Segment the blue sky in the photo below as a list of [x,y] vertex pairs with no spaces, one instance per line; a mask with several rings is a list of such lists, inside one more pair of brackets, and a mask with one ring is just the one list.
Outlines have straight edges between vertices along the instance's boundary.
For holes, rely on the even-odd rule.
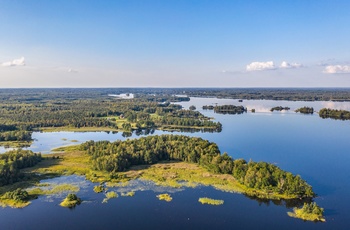
[[307,1],[303,0],[283,1],[228,1],[196,1],[166,0],[160,1],[138,0],[113,1],[65,0],[46,1],[40,0],[0,0],[0,88],[7,87],[350,87],[350,1],[329,0]]

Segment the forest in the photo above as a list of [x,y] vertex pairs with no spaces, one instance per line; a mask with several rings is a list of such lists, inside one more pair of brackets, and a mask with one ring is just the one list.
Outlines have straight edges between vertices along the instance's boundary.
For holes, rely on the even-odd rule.
[[89,141],[80,145],[80,149],[87,152],[91,156],[92,162],[92,167],[96,170],[109,172],[113,175],[126,170],[135,165],[145,165],[154,164],[160,161],[165,161],[174,160],[195,163],[205,168],[211,172],[221,174],[231,174],[238,182],[247,187],[273,193],[289,195],[300,198],[311,197],[315,196],[311,186],[306,183],[299,175],[296,176],[288,172],[282,170],[275,165],[263,162],[247,162],[242,159],[233,160],[227,153],[221,154],[216,144],[197,137],[191,137],[180,135],[161,135],[159,136],[149,136],[131,140],[111,142],[105,141],[93,142],[95,141]]
[[33,153],[32,151],[26,150],[16,149],[18,150],[12,150],[0,155],[0,186],[11,184],[18,181],[23,179],[26,176],[20,172],[20,169],[31,167],[35,165],[43,159],[40,153]]
[[51,91],[44,89],[23,89],[23,92],[13,89],[5,89],[0,92],[0,141],[31,141],[31,135],[33,131],[40,131],[48,128],[52,130],[56,128],[76,129],[93,127],[108,131],[113,130],[119,130],[129,132],[133,130],[150,129],[173,129],[186,128],[208,130],[216,132],[220,132],[222,127],[220,123],[212,121],[207,117],[197,111],[187,110],[183,110],[181,106],[170,102],[186,101],[190,99],[188,97],[165,94],[157,95],[150,95],[129,99],[121,99],[112,97],[97,90],[92,90],[86,93],[86,89],[76,89],[72,90],[64,89],[54,89]]

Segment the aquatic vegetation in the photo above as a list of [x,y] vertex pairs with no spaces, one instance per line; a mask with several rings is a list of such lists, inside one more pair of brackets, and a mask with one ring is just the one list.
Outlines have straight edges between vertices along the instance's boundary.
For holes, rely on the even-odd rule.
[[81,199],[76,196],[76,194],[68,194],[66,198],[60,203],[60,206],[65,207],[72,208],[76,206],[77,205],[81,204]]
[[205,197],[201,198],[200,197],[198,201],[203,204],[218,205],[222,205],[224,202],[224,200],[218,200]]
[[173,199],[172,198],[169,194],[165,193],[166,194],[161,194],[157,195],[157,196],[159,200],[163,200],[169,202]]
[[288,212],[287,214],[291,217],[298,218],[309,221],[316,221],[325,222],[325,219],[323,215],[324,211],[324,209],[320,207],[314,202],[310,203],[304,203],[303,207],[301,208],[295,208],[294,207],[293,212]]
[[94,185],[93,191],[96,193],[100,193],[104,191],[105,189],[103,185],[96,185],[95,187]]
[[134,191],[129,191],[131,192],[121,193],[121,196],[125,196],[132,197],[136,194],[135,193]]
[[108,192],[104,195],[107,197],[103,199],[102,203],[107,203],[109,199],[116,198],[118,197],[118,194],[114,191],[110,191],[112,192]]
[[[39,188],[41,187],[36,187],[32,189],[29,189],[27,190],[30,195],[37,195],[35,196],[42,195],[50,195],[61,194],[67,192],[77,192],[81,189],[77,186],[72,184],[62,183],[64,184],[50,184],[51,188],[45,189]],[[50,186],[45,186],[48,187]]]

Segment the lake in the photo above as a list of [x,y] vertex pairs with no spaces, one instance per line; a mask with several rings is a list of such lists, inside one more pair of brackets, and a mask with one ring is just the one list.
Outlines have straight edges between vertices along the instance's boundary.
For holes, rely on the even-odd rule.
[[[203,186],[197,188],[183,189],[162,188],[146,182],[134,181],[126,189],[137,190],[135,197],[119,197],[102,204],[104,194],[96,194],[91,190],[95,184],[85,181],[83,177],[71,176],[52,179],[48,182],[60,183],[66,181],[79,184],[82,189],[77,193],[85,202],[71,210],[63,208],[58,205],[64,196],[41,197],[24,209],[0,208],[0,229],[70,229],[75,228],[98,229],[154,229],[158,228],[175,229],[280,229],[348,229],[350,225],[349,203],[350,182],[350,121],[323,119],[316,114],[312,115],[295,114],[292,110],[305,106],[313,106],[316,111],[324,107],[350,110],[350,102],[305,102],[246,100],[240,103],[236,100],[209,98],[191,98],[190,102],[179,103],[186,108],[194,104],[198,110],[222,123],[223,127],[222,133],[180,133],[191,136],[198,136],[217,143],[222,153],[226,152],[234,158],[243,158],[247,160],[272,162],[284,170],[300,175],[311,184],[318,196],[315,200],[325,211],[326,223],[305,222],[288,216],[287,211],[293,210],[283,203],[261,202],[247,197],[241,194],[227,193]],[[110,140],[125,139],[121,133],[91,132],[84,133],[62,132],[53,133],[33,133],[34,141],[29,149],[46,153],[55,147],[80,143],[89,140]],[[243,105],[249,109],[256,108],[256,113],[245,113],[241,115],[227,115],[215,114],[211,111],[202,111],[202,105],[217,104]],[[204,196],[216,199],[221,199],[226,202],[220,206],[201,205],[197,199]],[[174,199],[170,202],[159,201],[155,196],[162,192],[169,192]],[[281,105],[291,107],[290,112],[269,112],[270,108]],[[167,133],[162,131],[155,131],[153,135]],[[121,188],[111,188],[117,192],[122,192]],[[138,137],[134,134],[131,138]]]

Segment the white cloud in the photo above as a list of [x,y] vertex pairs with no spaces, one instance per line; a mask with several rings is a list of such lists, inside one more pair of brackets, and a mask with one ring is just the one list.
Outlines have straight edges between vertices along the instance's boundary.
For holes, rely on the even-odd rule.
[[268,70],[272,70],[276,69],[275,65],[274,65],[273,61],[269,61],[267,62],[253,62],[246,66],[246,71],[257,71]]
[[22,58],[11,60],[13,61],[3,62],[1,65],[5,67],[16,66],[24,66],[25,64],[25,59],[24,57],[20,57]]
[[326,73],[330,74],[341,73],[350,73],[350,65],[330,65],[326,66],[323,72]]
[[78,71],[74,69],[70,68],[68,70],[69,73],[78,73]]
[[289,63],[285,61],[283,61],[280,66],[280,68],[284,69],[299,68],[303,67],[303,65],[299,63]]

